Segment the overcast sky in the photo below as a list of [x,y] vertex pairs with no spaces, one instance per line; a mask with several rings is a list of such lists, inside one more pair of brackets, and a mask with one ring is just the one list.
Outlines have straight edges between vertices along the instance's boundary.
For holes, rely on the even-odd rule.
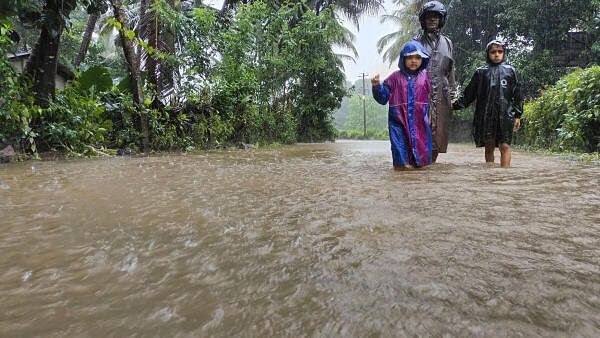
[[[388,23],[382,25],[379,21],[382,12],[375,16],[363,16],[360,21],[360,28],[359,32],[350,22],[344,22],[344,25],[350,29],[356,35],[356,39],[354,43],[359,55],[355,62],[347,61],[344,62],[345,72],[347,80],[353,82],[364,72],[371,76],[376,73],[380,73],[383,79],[392,71],[396,69],[395,62],[391,68],[383,61],[382,56],[378,54],[376,44],[379,39],[386,34],[390,33],[398,29]],[[385,0],[384,9],[390,15],[396,7],[391,0]],[[211,5],[220,8],[224,0],[211,0],[205,2]]]
[[392,4],[392,0],[386,0],[384,6],[384,11],[375,16],[363,16],[360,21],[359,31],[349,22],[343,23],[347,27],[356,35],[356,39],[354,43],[359,55],[355,63],[346,61],[344,63],[345,71],[347,80],[353,82],[364,72],[371,76],[378,72],[383,79],[392,71],[396,69],[395,64],[390,68],[383,60],[382,56],[377,53],[377,41],[383,36],[398,29],[389,23],[381,24],[380,19],[381,15],[386,13],[390,14],[396,9],[396,5]]

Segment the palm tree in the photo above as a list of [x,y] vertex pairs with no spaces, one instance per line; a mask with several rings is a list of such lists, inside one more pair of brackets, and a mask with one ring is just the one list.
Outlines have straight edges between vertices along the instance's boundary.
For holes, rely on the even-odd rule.
[[[313,10],[318,15],[326,9],[331,8],[340,13],[348,19],[359,29],[359,19],[362,14],[376,14],[383,6],[384,0],[308,0],[306,6],[305,10]],[[225,0],[222,7],[221,11],[234,10],[238,5],[252,3],[254,0]],[[286,1],[280,0],[272,0],[271,5],[275,7],[282,5]]]
[[100,16],[100,13],[91,13],[88,18],[86,27],[78,53],[73,63],[73,67],[78,67],[84,59],[87,53],[96,24]]
[[[147,49],[140,49],[140,59],[142,67],[147,71],[149,83],[156,94],[153,103],[158,107],[175,98],[174,92],[177,81],[177,76],[176,67],[169,60],[164,58],[164,56],[175,56],[177,48],[177,43],[180,38],[180,24],[181,19],[179,16],[181,9],[181,3],[170,0],[163,2],[154,0],[150,0],[150,5],[144,13],[142,13],[140,21],[139,38],[148,42],[151,52]],[[166,3],[167,7],[160,7]]]
[[[366,14],[376,14],[383,6],[384,0],[309,0],[299,13],[296,22],[290,22],[292,26],[298,23],[301,18],[302,14],[308,10],[312,10],[318,15],[329,8],[333,8],[336,19],[343,33],[340,36],[335,46],[348,51],[352,53],[352,55],[336,53],[338,57],[338,65],[343,68],[342,60],[354,60],[358,53],[354,45],[355,36],[351,31],[341,25],[341,18],[337,17],[338,13],[349,20],[360,30],[359,20],[361,15]],[[222,13],[229,11],[234,10],[238,5],[252,3],[254,0],[225,0],[221,10]],[[277,7],[283,4],[284,0],[272,0],[270,5]]]
[[[331,0],[318,0],[313,2],[315,7],[315,11],[319,13],[329,6],[334,6],[338,13],[350,20],[357,28],[359,30],[360,28],[359,19],[362,14],[376,14],[382,7],[383,0],[343,0],[339,1]],[[353,54],[351,55],[336,53],[339,68],[344,70],[343,61],[355,61],[355,58],[358,57],[358,52],[354,46],[355,36],[352,32],[341,24],[341,19],[336,17],[336,21],[339,25],[343,33],[335,43],[334,47],[337,47],[349,51]]]
[[[130,77],[130,87],[133,97],[134,104],[140,109],[142,107],[143,99],[142,82],[141,82],[139,58],[136,53],[133,41],[124,31],[128,29],[127,23],[121,0],[110,0],[115,20],[120,24],[121,28],[120,40],[122,45],[127,64]],[[149,145],[148,120],[147,115],[140,110],[140,121],[142,133],[142,140],[144,151],[148,151]]]
[[336,47],[343,50],[347,50],[353,54],[351,55],[340,53],[335,53],[338,61],[338,65],[340,69],[344,69],[343,61],[350,61],[355,62],[357,56],[358,58],[358,52],[355,46],[354,47],[355,35],[347,28],[340,25],[341,30],[342,28],[342,34],[338,38],[333,47]]
[[102,14],[107,11],[108,7],[106,1],[107,0],[92,0],[88,6],[88,11],[89,15],[86,27],[80,47],[78,52],[73,63],[74,67],[79,66],[84,59],[87,53],[95,27],[101,15]]
[[333,6],[335,10],[339,12],[348,19],[359,29],[359,19],[362,14],[376,14],[383,6],[384,0],[310,0],[309,4],[312,8],[318,14],[327,8]]
[[419,10],[426,0],[394,0],[395,4],[401,7],[390,14],[383,15],[381,19],[381,23],[390,22],[397,26],[398,30],[388,34],[379,39],[377,43],[378,52],[381,54],[383,51],[383,58],[391,64],[395,62],[399,57],[402,46],[419,32],[420,28],[418,17]]

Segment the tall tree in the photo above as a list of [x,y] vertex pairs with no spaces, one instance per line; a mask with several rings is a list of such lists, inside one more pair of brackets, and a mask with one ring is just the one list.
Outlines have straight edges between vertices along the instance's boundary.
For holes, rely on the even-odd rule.
[[55,92],[55,78],[57,69],[58,55],[58,51],[60,43],[60,38],[65,26],[70,13],[77,5],[76,0],[47,0],[44,5],[42,13],[40,13],[41,20],[36,21],[40,28],[40,35],[26,65],[24,74],[32,80],[32,87],[38,104],[43,107],[47,107]]
[[123,6],[120,0],[110,0],[114,15],[120,34],[120,40],[127,63],[129,74],[129,79],[130,89],[133,96],[133,103],[137,106],[140,117],[140,126],[142,134],[142,142],[144,150],[147,151],[149,147],[148,117],[143,108],[143,91],[140,70],[140,65],[138,57],[135,50],[133,39],[135,37],[135,33],[131,30],[128,27],[123,8]]
[[150,7],[141,20],[140,38],[147,41],[149,48],[140,50],[140,57],[143,67],[148,74],[148,80],[155,95],[153,102],[155,106],[161,106],[175,97],[174,92],[177,80],[175,75],[177,74],[174,62],[176,51],[176,45],[181,36],[181,8],[175,8],[181,4],[171,0],[152,0]]
[[91,13],[88,18],[85,31],[82,40],[79,50],[73,63],[74,67],[78,67],[83,61],[87,53],[96,24],[100,15],[99,13]]
[[598,0],[578,0],[564,1],[542,0],[519,1],[515,0],[502,0],[501,12],[497,15],[500,19],[498,23],[502,32],[509,36],[511,40],[524,38],[532,42],[534,48],[540,52],[546,49],[552,50],[560,47],[567,39],[567,33],[572,30],[578,30],[591,27],[593,22],[600,19],[600,6]]
[[96,24],[101,14],[107,11],[108,7],[106,1],[107,0],[89,0],[90,2],[87,11],[89,15],[83,37],[77,54],[73,62],[74,67],[78,67],[85,58],[87,53]]

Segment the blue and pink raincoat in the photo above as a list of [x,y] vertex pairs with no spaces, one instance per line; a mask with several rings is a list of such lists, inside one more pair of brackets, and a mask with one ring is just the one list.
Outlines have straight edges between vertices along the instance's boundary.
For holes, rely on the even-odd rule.
[[[429,107],[430,84],[426,68],[429,61],[429,55],[423,46],[418,41],[410,41],[404,45],[400,55],[399,66],[400,70],[394,72],[381,84],[373,86],[372,90],[373,96],[377,102],[383,105],[389,103],[388,126],[394,167],[403,167],[409,165],[417,167],[425,166],[432,163],[432,140],[430,124]],[[422,65],[416,72],[412,73],[404,66],[404,57],[416,54],[422,56]]]

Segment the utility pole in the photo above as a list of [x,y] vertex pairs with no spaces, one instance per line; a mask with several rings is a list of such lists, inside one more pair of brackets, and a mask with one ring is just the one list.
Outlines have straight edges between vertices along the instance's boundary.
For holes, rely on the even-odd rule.
[[364,135],[365,139],[367,137],[366,120],[366,96],[365,77],[365,76],[369,75],[363,72],[359,77],[363,76],[362,77],[363,93],[362,102],[363,100],[363,127]]

